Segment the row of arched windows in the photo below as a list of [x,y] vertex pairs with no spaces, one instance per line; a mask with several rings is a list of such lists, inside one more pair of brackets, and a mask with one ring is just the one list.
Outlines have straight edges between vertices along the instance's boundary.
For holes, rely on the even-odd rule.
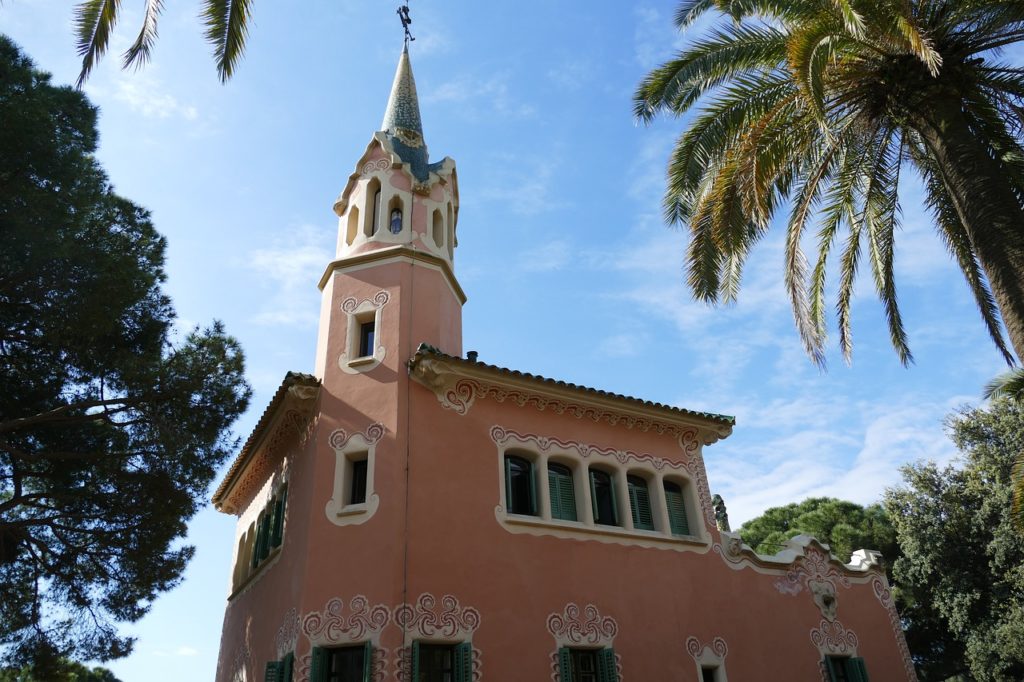
[[674,480],[640,471],[627,471],[595,465],[585,469],[573,463],[554,460],[540,460],[529,453],[514,452],[504,456],[504,475],[505,509],[506,513],[638,530],[658,531],[673,535],[690,536],[686,498],[687,483],[684,479]]
[[[382,206],[382,188],[380,180],[374,176],[367,183],[364,196],[368,199],[365,208],[366,215],[361,215],[359,207],[353,204],[349,206],[345,238],[346,245],[351,246],[360,233],[367,238],[376,236],[383,228],[396,235],[402,232],[404,224],[405,204],[400,195],[396,194],[391,197],[386,206]],[[454,211],[452,205],[449,201],[444,212],[440,207],[432,210],[430,230],[432,240],[438,248],[447,248],[449,258],[453,258],[454,236]]]

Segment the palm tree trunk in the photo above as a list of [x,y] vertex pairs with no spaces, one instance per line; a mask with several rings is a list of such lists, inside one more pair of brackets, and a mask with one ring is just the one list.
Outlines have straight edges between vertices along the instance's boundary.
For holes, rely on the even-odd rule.
[[988,154],[986,146],[979,140],[962,112],[959,98],[954,95],[931,98],[912,125],[922,137],[938,168],[944,185],[954,205],[993,293],[1018,361],[1024,359],[1024,212],[999,163]]

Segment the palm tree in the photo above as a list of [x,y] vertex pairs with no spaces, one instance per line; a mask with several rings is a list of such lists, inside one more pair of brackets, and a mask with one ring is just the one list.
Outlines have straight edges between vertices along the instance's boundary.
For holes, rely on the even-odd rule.
[[[1000,325],[1001,318],[1017,358],[1024,358],[1024,150],[1020,144],[1024,115],[1024,70],[997,62],[999,49],[1024,39],[1024,0],[683,0],[674,19],[681,30],[716,9],[726,19],[643,79],[635,96],[635,115],[646,123],[662,112],[678,116],[701,104],[671,154],[664,204],[667,221],[687,224],[691,235],[686,257],[689,284],[698,299],[711,303],[735,299],[748,250],[767,232],[773,215],[785,204],[789,212],[785,249],[785,280],[799,334],[810,357],[824,365],[826,270],[834,249],[840,248],[836,309],[840,347],[848,362],[851,354],[850,301],[857,272],[866,258],[887,317],[892,344],[904,365],[912,361],[893,279],[894,235],[900,220],[898,190],[902,173],[912,169],[922,176],[937,233],[964,273],[989,334],[1008,364],[1014,364]],[[817,225],[815,262],[806,259],[801,245],[810,224]]]
[[[203,0],[201,14],[205,27],[205,36],[212,46],[218,74],[222,82],[227,81],[233,73],[235,66],[243,54],[253,0]],[[83,60],[77,86],[81,87],[107,48],[110,36],[118,19],[121,0],[84,0],[74,8],[78,51]],[[137,38],[123,55],[123,68],[140,67],[149,60],[153,46],[158,36],[157,25],[165,0],[144,0],[144,18]]]

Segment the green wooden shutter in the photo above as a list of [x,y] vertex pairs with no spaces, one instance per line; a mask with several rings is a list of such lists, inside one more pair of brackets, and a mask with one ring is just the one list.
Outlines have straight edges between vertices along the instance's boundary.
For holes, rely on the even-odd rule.
[[472,682],[472,646],[471,642],[459,642],[455,648],[455,682]]
[[528,468],[530,484],[530,504],[529,506],[531,515],[539,515],[539,510],[538,499],[536,481],[537,477],[534,462],[528,462]]
[[836,659],[827,655],[824,660],[829,677],[830,682],[837,682],[838,677],[837,675],[836,666],[842,664],[840,663],[837,664]]
[[512,499],[511,476],[511,469],[510,458],[507,454],[504,459],[505,485],[505,510],[508,514],[511,510]]
[[265,669],[265,682],[281,682],[281,674],[280,663],[277,661],[267,662]]
[[682,492],[668,489],[668,484],[666,484],[665,493],[666,503],[672,535],[690,535],[690,531],[687,518],[684,498]]
[[594,478],[594,471],[588,471],[588,476],[590,487],[592,507],[592,513],[594,522],[597,523],[599,513],[597,501],[596,488]]
[[610,647],[602,648],[598,653],[599,665],[599,682],[619,682],[618,674],[614,649]]
[[310,682],[325,682],[328,674],[329,654],[329,650],[315,646],[312,651],[311,662]]
[[854,672],[852,678],[856,682],[869,682],[869,678],[867,672],[865,663],[863,658],[857,657],[849,659],[850,667]]
[[551,502],[551,513],[553,518],[573,521],[577,521],[576,505],[573,482],[571,474],[556,468],[552,469],[549,465],[548,476],[549,491]]
[[281,674],[280,678],[281,682],[292,682],[293,678],[294,660],[294,652],[290,652],[282,659],[281,670]]
[[273,523],[271,531],[271,547],[277,547],[281,545],[283,537],[283,526],[286,506],[287,492],[287,487],[284,487],[280,492],[275,504],[274,509]]
[[567,647],[561,647],[558,651],[558,657],[560,677],[560,682],[573,682],[572,669],[572,661],[571,650]]
[[649,491],[645,479],[630,475],[627,479],[627,485],[634,528],[648,530],[654,530]]
[[373,670],[372,658],[373,654],[373,647],[372,642],[368,641],[364,643],[363,662],[363,682],[371,682],[372,678]]
[[412,664],[411,666],[412,678],[411,682],[419,682],[420,676],[420,645],[419,641],[413,641],[411,647],[411,652]]
[[619,512],[617,497],[617,487],[615,477],[611,475],[610,480],[610,496],[612,504],[613,516],[613,525],[620,525],[621,523]]

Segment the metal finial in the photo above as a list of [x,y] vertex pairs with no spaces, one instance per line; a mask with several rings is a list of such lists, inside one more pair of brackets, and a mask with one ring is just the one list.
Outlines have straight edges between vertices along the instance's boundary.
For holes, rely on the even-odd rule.
[[404,4],[399,6],[397,13],[399,15],[404,31],[404,42],[406,47],[408,47],[409,42],[416,40],[412,35],[409,27],[412,22],[410,15],[409,4]]

